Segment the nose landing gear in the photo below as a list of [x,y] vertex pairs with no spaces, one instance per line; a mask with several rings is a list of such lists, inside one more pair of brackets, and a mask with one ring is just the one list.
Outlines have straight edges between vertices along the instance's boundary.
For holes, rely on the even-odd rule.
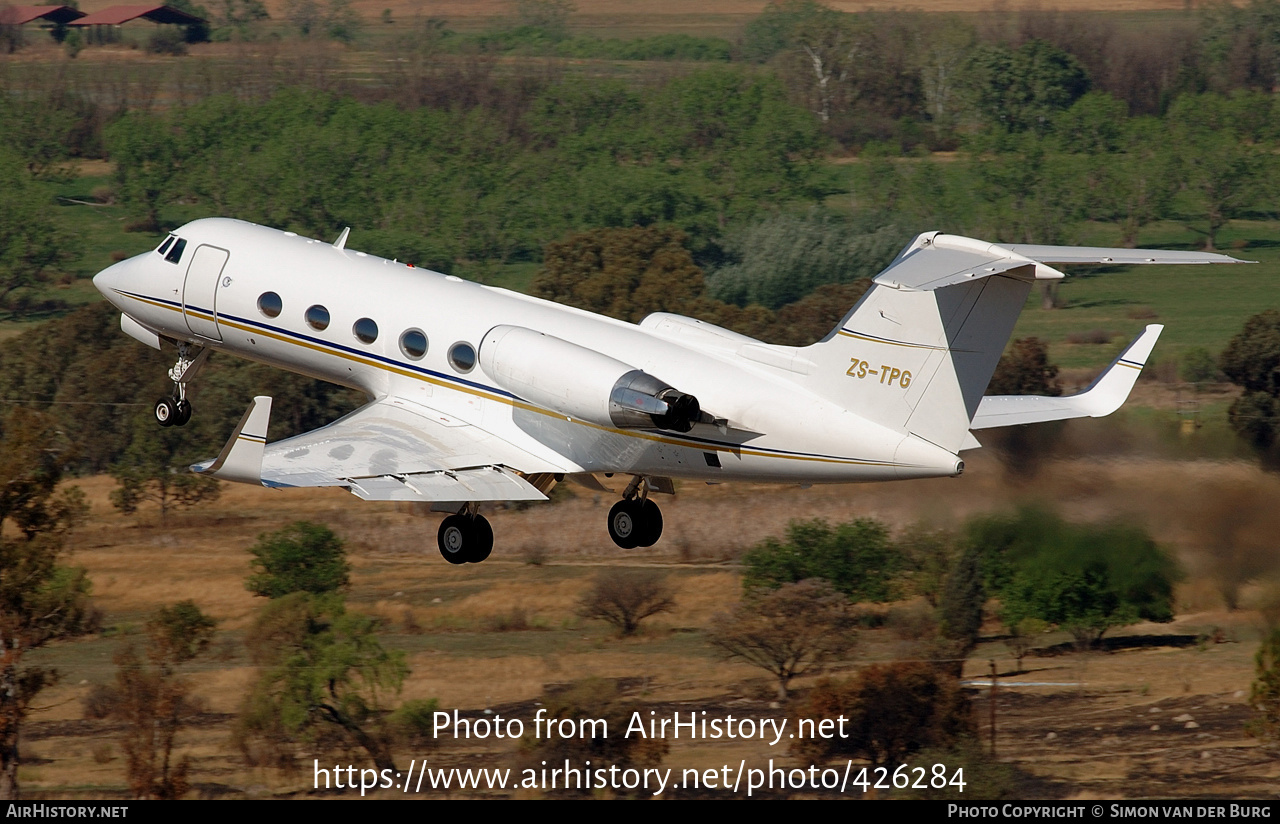
[[637,476],[624,493],[624,498],[611,508],[608,519],[608,530],[611,538],[618,547],[626,549],[653,546],[662,535],[663,521],[659,507],[647,497],[650,490],[648,480]]
[[175,385],[172,397],[159,399],[154,406],[154,417],[161,426],[182,426],[189,422],[193,410],[186,396],[186,384],[192,380],[206,361],[210,353],[209,349],[184,342],[178,342],[178,360],[167,374]]

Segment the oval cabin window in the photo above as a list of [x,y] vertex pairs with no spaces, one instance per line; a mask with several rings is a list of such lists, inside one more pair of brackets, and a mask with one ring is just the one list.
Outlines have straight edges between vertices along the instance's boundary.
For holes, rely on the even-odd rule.
[[428,350],[428,341],[426,335],[419,329],[410,329],[403,333],[400,340],[400,348],[407,357],[413,360],[421,359]]
[[476,353],[474,347],[464,342],[460,342],[453,345],[450,349],[448,359],[455,370],[461,373],[468,373],[474,368],[476,361]]
[[372,320],[368,318],[362,318],[357,320],[353,327],[353,333],[358,340],[366,344],[371,344],[376,341],[378,334],[378,328],[376,323]]
[[305,316],[306,322],[314,329],[323,331],[327,328],[330,322],[330,315],[328,311],[325,307],[318,305],[314,305],[307,309]]
[[282,313],[282,301],[279,295],[273,292],[266,292],[259,297],[257,305],[261,313],[269,318],[276,318]]

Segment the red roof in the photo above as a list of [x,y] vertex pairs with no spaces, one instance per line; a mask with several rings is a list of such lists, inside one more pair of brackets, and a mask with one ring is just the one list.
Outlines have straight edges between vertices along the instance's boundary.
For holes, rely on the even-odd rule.
[[101,25],[120,25],[142,17],[155,23],[188,25],[205,22],[202,18],[165,5],[123,5],[108,8],[78,19],[72,24],[78,26]]
[[84,13],[65,5],[47,5],[45,6],[18,6],[0,7],[0,24],[9,25],[22,25],[35,20],[43,18],[55,23],[66,23],[85,16]]

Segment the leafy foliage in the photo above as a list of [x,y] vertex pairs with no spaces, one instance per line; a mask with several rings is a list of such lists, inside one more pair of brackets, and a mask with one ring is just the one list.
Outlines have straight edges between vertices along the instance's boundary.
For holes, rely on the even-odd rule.
[[18,539],[0,539],[0,637],[5,638],[5,654],[0,662],[0,798],[14,799],[18,797],[19,733],[37,693],[58,681],[58,671],[24,663],[25,655],[58,639],[75,636],[89,630],[97,619],[89,603],[90,584],[83,569],[64,566],[60,562],[64,524],[59,512],[65,512],[54,492],[69,457],[54,422],[42,413],[18,407],[5,417],[0,447],[0,527],[7,521],[19,524],[22,534]]
[[[31,287],[42,282],[47,271],[69,257],[68,250],[70,239],[56,219],[52,204],[39,194],[28,171],[22,167],[22,160],[7,148],[0,150],[0,303],[6,302],[15,291]],[[0,109],[0,120],[4,110]]]
[[408,672],[403,652],[386,650],[376,638],[378,622],[370,616],[347,611],[339,595],[295,592],[267,602],[246,635],[245,643],[262,674],[243,704],[234,739],[252,763],[289,767],[294,764],[299,744],[320,751],[331,749],[362,749],[379,770],[395,768],[390,749],[391,732],[385,727],[383,713],[388,701],[397,694]]
[[1233,403],[1228,412],[1229,422],[1236,433],[1258,448],[1267,449],[1274,445],[1280,432],[1280,406],[1276,403],[1280,393],[1280,310],[1266,310],[1248,319],[1243,328],[1228,344],[1221,355],[1220,364],[1223,372],[1231,382],[1245,390]]
[[1057,376],[1059,370],[1056,364],[1051,364],[1048,359],[1048,348],[1045,342],[1035,337],[1015,339],[1006,353],[1002,355],[986,391],[989,395],[1034,395],[1059,396],[1063,391]]
[[1094,645],[1107,630],[1141,621],[1172,621],[1172,589],[1180,574],[1176,561],[1141,528],[1122,524],[1073,524],[1048,511],[1024,507],[1014,514],[974,518],[967,526],[969,544],[983,553],[982,569],[987,589],[1001,599],[1003,621],[1012,626],[1031,617],[1070,631],[1081,647]]
[[730,612],[715,615],[708,631],[708,641],[728,657],[739,659],[766,670],[776,678],[779,698],[787,699],[789,682],[797,676],[820,673],[828,662],[846,655],[857,644],[847,600],[825,580],[809,579],[794,583],[785,583],[774,589],[761,589],[748,592],[743,601]]
[[1261,645],[1255,657],[1255,680],[1251,687],[1249,703],[1258,715],[1249,727],[1250,733],[1272,745],[1280,743],[1280,629],[1272,629]]
[[853,601],[891,601],[897,594],[896,577],[903,568],[902,556],[893,545],[885,525],[870,519],[859,519],[832,527],[822,520],[794,521],[789,525],[785,543],[770,537],[743,555],[744,585],[749,591],[758,588],[775,588],[809,579],[821,579]]
[[719,300],[744,306],[755,302],[774,310],[797,301],[826,284],[845,283],[874,276],[890,262],[910,237],[895,225],[865,226],[839,220],[827,213],[813,211],[806,215],[782,213],[765,217],[728,234],[723,244],[726,253],[734,262],[716,269],[708,279],[708,292]]
[[173,752],[177,735],[183,724],[198,714],[198,707],[190,700],[190,685],[176,673],[176,668],[200,655],[210,644],[216,624],[189,600],[158,609],[146,626],[148,641],[144,659],[132,644],[127,644],[116,654],[117,676],[109,701],[110,715],[124,723],[122,747],[126,757],[126,776],[133,796],[142,799],[179,799],[189,790],[189,759],[185,757],[174,763]]
[[246,582],[247,589],[256,595],[276,599],[298,591],[319,595],[344,589],[349,583],[350,567],[346,560],[344,543],[333,531],[323,525],[300,520],[275,532],[261,535],[250,551],[253,556],[252,566],[255,571]]
[[1016,49],[985,45],[974,52],[966,68],[968,90],[974,108],[984,124],[1011,132],[1032,131],[1044,134],[1050,129],[1054,114],[1069,107],[1089,89],[1089,76],[1074,56],[1044,41],[1032,39]]
[[110,470],[118,485],[111,493],[111,502],[124,514],[134,514],[143,502],[152,501],[158,505],[162,524],[171,509],[190,507],[215,500],[220,496],[221,486],[217,480],[190,472],[189,465],[196,459],[180,430],[159,428],[148,414],[135,418],[135,436],[119,462]]

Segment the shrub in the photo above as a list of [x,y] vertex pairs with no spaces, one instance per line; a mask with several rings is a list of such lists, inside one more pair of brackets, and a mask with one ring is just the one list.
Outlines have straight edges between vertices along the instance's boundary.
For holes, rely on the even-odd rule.
[[598,574],[592,588],[579,601],[577,613],[580,617],[603,620],[615,627],[623,637],[634,635],[641,621],[656,614],[672,611],[675,603],[672,590],[664,575],[655,571],[610,569]]
[[798,718],[818,721],[846,717],[848,737],[809,737],[797,739],[796,751],[815,761],[851,756],[867,758],[874,765],[896,765],[912,754],[926,747],[951,747],[964,737],[977,734],[970,704],[957,679],[919,661],[867,666],[855,678],[842,682],[823,680],[813,689],[798,709]]
[[770,538],[744,554],[744,587],[751,589],[760,587],[775,588],[815,577],[830,582],[831,586],[854,601],[886,602],[897,597],[896,577],[904,565],[903,557],[891,543],[887,526],[872,519],[860,519],[832,528],[824,520],[794,521],[789,525],[785,542]]
[[294,592],[321,594],[345,588],[349,582],[349,566],[345,558],[343,541],[326,526],[300,520],[274,533],[263,534],[250,551],[254,557],[251,564],[255,572],[246,582],[246,588],[256,595],[275,599]]

